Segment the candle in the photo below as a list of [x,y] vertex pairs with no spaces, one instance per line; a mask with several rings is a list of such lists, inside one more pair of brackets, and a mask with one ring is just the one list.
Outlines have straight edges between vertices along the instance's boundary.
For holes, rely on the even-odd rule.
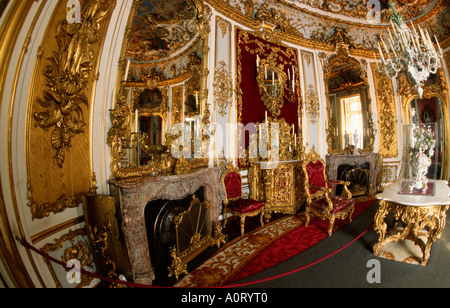
[[135,132],[139,132],[139,129],[138,120],[139,117],[138,112],[139,114],[138,110],[139,109],[136,109],[135,114]]
[[389,28],[388,27],[389,38],[390,36],[390,41],[393,41],[393,38]]
[[435,40],[438,47],[439,53],[442,53],[442,49],[441,49],[437,38],[435,34],[434,36]]
[[265,112],[265,119],[266,125],[268,123],[267,112],[266,110]]
[[295,95],[295,72],[293,64],[292,66],[292,86],[293,92]]
[[426,30],[426,34],[429,45],[430,46],[430,50],[433,50],[435,53],[435,49],[430,37],[428,30],[427,28]]
[[273,69],[272,71],[272,85],[274,85],[275,80],[275,76],[274,75],[275,71]]
[[259,65],[260,59],[258,54],[257,53],[256,66],[259,67]]
[[415,35],[417,36],[417,33],[415,28],[411,20],[410,24],[411,23],[412,28]]
[[294,137],[294,146],[296,149],[297,145],[297,135],[295,132]]
[[394,32],[394,34],[397,34],[396,29],[392,20],[391,18],[390,22]]
[[422,41],[426,48],[429,49],[426,41],[424,33],[421,27],[419,26],[421,25],[418,25],[419,31],[421,35]]
[[389,43],[393,52],[395,57],[397,57],[397,55],[394,48],[392,41],[389,42]]
[[388,51],[385,43],[382,37],[380,35],[381,41],[382,41],[384,50],[389,57],[389,52]]
[[378,50],[380,54],[383,64],[385,61],[381,48],[379,42],[378,43]]
[[265,80],[269,79],[267,77],[267,67],[265,64]]
[[128,80],[128,76],[130,65],[131,60],[129,59],[128,59],[126,68],[125,73],[125,79],[123,80],[127,81]]

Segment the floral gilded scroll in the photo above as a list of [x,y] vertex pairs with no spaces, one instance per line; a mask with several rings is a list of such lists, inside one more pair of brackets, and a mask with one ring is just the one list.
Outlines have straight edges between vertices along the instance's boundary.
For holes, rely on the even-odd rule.
[[371,68],[373,73],[378,113],[379,133],[379,153],[385,158],[393,158],[398,157],[397,124],[397,119],[393,86],[392,81],[386,76],[378,72],[375,63],[371,63]]
[[81,17],[80,23],[68,23],[66,1],[59,1],[54,9],[41,43],[30,88],[26,137],[27,193],[28,203],[33,219],[42,219],[65,210],[78,207],[81,203],[80,195],[94,190],[96,180],[92,170],[90,151],[89,122],[92,97],[98,75],[99,58],[111,15],[116,5],[116,1],[80,1]]

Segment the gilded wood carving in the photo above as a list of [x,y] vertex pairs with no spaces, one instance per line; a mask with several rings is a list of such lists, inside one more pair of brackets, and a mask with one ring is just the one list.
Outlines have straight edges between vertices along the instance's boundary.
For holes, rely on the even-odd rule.
[[224,61],[220,61],[218,67],[216,67],[214,79],[214,100],[217,107],[218,105],[218,111],[221,116],[225,116],[227,113],[227,109],[231,102],[232,92],[232,84],[229,72],[228,67]]
[[81,19],[79,23],[67,21],[66,1],[59,1],[54,9],[52,17],[40,46],[31,88],[28,112],[27,137],[26,141],[28,200],[33,219],[41,219],[47,217],[52,213],[59,213],[69,208],[78,207],[81,202],[80,195],[94,189],[96,181],[91,168],[90,146],[88,121],[89,117],[90,101],[98,75],[96,71],[99,61],[99,56],[110,16],[115,7],[116,1],[80,1]]
[[68,23],[67,19],[60,20],[55,37],[58,46],[47,59],[50,63],[45,68],[44,72],[46,88],[42,97],[37,97],[37,101],[44,111],[34,113],[35,125],[45,130],[51,129],[51,145],[56,152],[55,159],[58,166],[62,169],[66,156],[66,152],[71,146],[72,138],[76,135],[84,132],[86,128],[86,116],[83,105],[88,106],[89,102],[88,96],[85,90],[88,82],[92,82],[96,77],[92,75],[98,55],[92,46],[100,40],[102,30],[105,26],[105,21],[115,6],[116,2],[103,0],[88,6],[87,1],[82,1],[83,19],[80,23]]
[[397,117],[395,105],[393,85],[391,80],[383,74],[379,73],[375,63],[372,63],[371,67],[372,69],[375,87],[375,92],[377,96],[378,123],[379,127],[379,153],[385,158],[393,158],[398,157],[397,126]]
[[[85,228],[81,228],[74,231],[70,229],[67,233],[56,239],[51,243],[44,245],[41,249],[43,252],[49,254],[58,252],[60,261],[67,263],[71,260],[76,260],[80,262],[81,268],[95,270],[95,266],[90,247],[87,238],[87,232]],[[51,263],[46,259],[44,259],[48,266],[51,274],[58,288],[63,287],[61,280],[67,279],[67,277],[58,277]],[[76,288],[81,288],[89,285],[94,278],[86,275],[81,275],[81,279],[80,283],[76,285]],[[67,242],[70,245],[67,247]]]

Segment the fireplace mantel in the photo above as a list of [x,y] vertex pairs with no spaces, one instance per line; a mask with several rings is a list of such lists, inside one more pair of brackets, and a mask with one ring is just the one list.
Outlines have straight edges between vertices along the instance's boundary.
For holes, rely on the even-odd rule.
[[195,193],[199,188],[204,187],[204,197],[211,205],[211,220],[214,227],[219,222],[220,209],[224,195],[220,179],[221,168],[210,168],[187,174],[153,177],[147,177],[134,179],[120,180],[109,180],[111,194],[115,197],[118,210],[120,214],[119,220],[125,239],[128,257],[134,282],[144,284],[150,285],[155,278],[154,270],[151,262],[146,230],[145,213],[144,215],[145,208],[150,201],[162,199],[167,200],[179,200],[187,197]]
[[339,165],[352,165],[357,166],[366,163],[370,163],[370,175],[369,173],[370,181],[370,193],[375,193],[377,190],[377,175],[380,168],[379,159],[380,156],[379,153],[369,153],[367,154],[354,154],[348,155],[340,154],[326,155],[326,164],[328,168],[327,174],[329,179],[337,179],[337,173]]

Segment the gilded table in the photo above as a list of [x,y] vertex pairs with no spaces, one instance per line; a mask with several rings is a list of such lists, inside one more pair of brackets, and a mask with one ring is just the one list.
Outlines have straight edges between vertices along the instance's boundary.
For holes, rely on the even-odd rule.
[[[390,242],[395,242],[407,239],[413,241],[415,245],[419,246],[423,253],[420,263],[427,263],[430,256],[431,248],[433,242],[440,238],[442,232],[445,226],[446,218],[446,212],[450,204],[450,189],[445,180],[431,181],[429,185],[435,185],[434,195],[422,195],[400,194],[401,183],[399,180],[386,187],[382,193],[376,195],[376,198],[380,200],[378,209],[374,219],[374,229],[379,235],[378,241],[373,247],[374,254],[379,255],[380,248]],[[387,225],[385,221],[386,216],[392,212],[394,215],[395,222],[393,235],[387,236]],[[418,235],[419,231],[428,229],[428,234],[426,244]],[[397,228],[402,224],[404,228]]]

